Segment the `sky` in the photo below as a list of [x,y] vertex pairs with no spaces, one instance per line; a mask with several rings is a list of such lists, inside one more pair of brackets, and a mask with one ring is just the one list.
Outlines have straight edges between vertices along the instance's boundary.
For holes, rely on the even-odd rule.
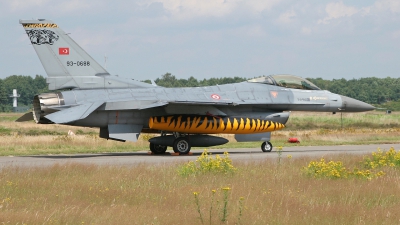
[[[251,78],[263,75],[278,74],[291,74],[303,77],[330,79],[356,79],[366,77],[400,77],[400,0],[353,0],[341,1],[327,0],[317,1],[295,0],[161,0],[70,0],[66,1],[54,0],[0,0],[0,23],[3,29],[0,39],[0,79],[12,75],[47,76],[25,32],[19,23],[19,19],[50,19],[57,24],[113,75],[139,80],[156,79],[168,72],[180,79],[186,79],[192,76],[198,79],[217,77],[240,77]],[[108,61],[105,66],[105,55]]]

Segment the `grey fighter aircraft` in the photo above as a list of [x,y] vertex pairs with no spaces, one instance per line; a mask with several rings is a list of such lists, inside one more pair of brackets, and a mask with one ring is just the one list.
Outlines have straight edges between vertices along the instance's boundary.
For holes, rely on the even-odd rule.
[[33,100],[33,112],[22,117],[16,121],[25,121],[33,118],[37,123],[44,124],[50,123],[99,128],[99,137],[119,141],[137,141],[140,133],[157,133],[161,135],[150,139],[150,150],[156,154],[164,154],[168,146],[180,154],[187,154],[193,146],[206,147],[224,144],[229,140],[209,134],[234,134],[237,141],[262,141],[261,149],[265,152],[271,151],[270,132],[283,128],[289,117],[290,111],[349,112],[361,112],[375,109],[371,105],[348,97],[335,94],[319,88],[307,80],[296,76],[288,75],[276,75],[266,76],[239,83],[204,87],[176,88],[165,88],[129,79],[124,79],[110,74],[52,21],[43,19],[20,21],[41,61],[48,76],[47,81],[50,90],[60,90],[55,92],[36,95]]

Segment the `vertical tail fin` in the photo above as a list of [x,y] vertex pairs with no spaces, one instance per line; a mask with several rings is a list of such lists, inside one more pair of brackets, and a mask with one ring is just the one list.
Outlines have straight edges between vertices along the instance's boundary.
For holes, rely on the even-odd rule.
[[38,19],[40,20],[19,20],[25,30],[34,48],[37,53],[44,68],[48,76],[49,89],[52,90],[66,88],[80,88],[84,89],[91,88],[104,88],[105,84],[104,85],[105,80],[102,76],[110,74],[86,52],[56,24],[49,20]]

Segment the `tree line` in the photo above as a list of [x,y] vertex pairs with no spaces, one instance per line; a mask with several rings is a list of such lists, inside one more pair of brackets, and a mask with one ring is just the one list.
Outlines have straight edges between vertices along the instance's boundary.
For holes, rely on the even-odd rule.
[[[306,78],[310,81],[322,89],[338,94],[343,95],[363,101],[372,104],[386,104],[395,102],[400,100],[400,78],[382,78],[371,77],[365,78],[345,80],[344,78],[340,79],[327,80],[320,78]],[[13,75],[0,80],[0,111],[4,112],[8,112],[12,111],[12,98],[10,97],[13,89],[17,89],[20,96],[18,99],[18,106],[25,106],[32,107],[32,100],[35,95],[49,91],[44,77],[40,75],[36,75],[35,77],[18,75]],[[157,85],[165,87],[194,87],[218,85],[241,82],[249,79],[248,78],[238,77],[230,77],[203,79],[199,80],[192,76],[187,79],[179,79],[170,73],[166,73],[154,81]],[[150,79],[143,82],[151,83]],[[390,104],[395,106],[400,104]]]
[[19,97],[18,100],[18,106],[27,106],[31,107],[33,98],[36,95],[45,92],[49,92],[47,87],[46,80],[43,76],[37,75],[33,78],[30,76],[17,75],[13,75],[6,78],[0,80],[0,112],[12,112],[12,105],[13,99],[9,96],[13,94],[13,89],[17,89]]
[[308,78],[309,82],[310,81],[322,89],[327,90],[334,93],[347,96],[353,98],[372,104],[381,104],[392,101],[396,101],[400,99],[400,78],[393,78],[389,77],[383,78],[370,77],[368,78],[353,79],[347,80],[343,78],[341,79],[325,80],[321,78]]
[[[198,80],[192,76],[187,79],[178,79],[173,75],[171,73],[167,73],[163,75],[162,74],[161,78],[157,78],[155,81],[156,84],[163,87],[195,87],[208,86],[225,84],[242,82],[243,81],[247,80],[247,78],[235,77],[231,78],[233,77],[214,78]],[[145,80],[144,82],[150,83],[150,80]]]

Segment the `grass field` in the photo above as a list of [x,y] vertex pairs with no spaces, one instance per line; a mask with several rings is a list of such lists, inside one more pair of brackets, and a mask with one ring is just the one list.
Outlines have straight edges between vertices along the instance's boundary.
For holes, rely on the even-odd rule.
[[[400,113],[386,114],[382,112],[376,112],[349,114],[343,114],[343,121],[340,114],[333,115],[329,113],[308,113],[292,112],[292,114],[286,128],[272,133],[272,142],[274,146],[289,146],[294,144],[287,143],[288,137],[295,137],[299,138],[301,142],[297,145],[307,146],[318,145],[342,145],[392,143],[400,143]],[[124,152],[143,150],[148,150],[148,139],[154,135],[142,134],[139,141],[135,143],[124,143],[113,141],[107,141],[98,137],[98,129],[57,125],[36,124],[33,122],[18,123],[14,122],[21,114],[12,114],[0,114],[0,136],[2,140],[0,147],[0,155],[64,154],[85,153]],[[260,148],[260,142],[238,143],[234,140],[233,135],[219,135],[231,140],[228,144],[212,147],[215,148]],[[72,137],[67,135],[69,130],[73,131],[76,135]]]
[[[301,171],[313,158],[286,158],[279,160],[267,160],[255,163],[233,162],[232,165],[237,169],[232,173],[206,173],[189,176],[179,175],[178,169],[182,164],[155,166],[143,164],[135,167],[98,166],[73,164],[53,166],[49,168],[25,168],[10,167],[0,170],[0,223],[5,224],[308,224],[400,224],[400,169],[395,167],[380,168],[385,175],[371,179],[350,178],[344,179],[312,178]],[[359,167],[363,157],[352,155],[334,155],[324,159],[339,161],[348,168]]]
[[[400,166],[376,168],[385,175],[370,179],[350,178],[314,178],[304,173],[304,169],[311,162],[320,159],[284,157],[277,160],[267,160],[250,163],[238,161],[231,162],[236,172],[228,173],[218,173],[214,172],[184,176],[178,172],[184,164],[156,165],[143,164],[136,166],[103,166],[75,164],[65,164],[48,167],[3,167],[0,171],[0,224],[7,224],[400,224]],[[400,143],[400,114],[373,113],[343,114],[343,130],[339,113],[335,115],[320,113],[293,113],[285,129],[272,134],[274,146],[287,146],[288,137],[298,137],[301,141],[300,145],[320,145],[386,143]],[[143,135],[138,143],[123,143],[98,139],[98,129],[53,125],[40,125],[33,123],[18,123],[12,122],[20,115],[12,114],[0,114],[0,155],[59,154],[113,152],[124,152],[148,149],[148,135]],[[325,158],[326,162],[333,160],[339,162],[349,169],[358,168],[363,169],[364,156],[346,155],[332,155]],[[233,141],[224,148],[245,147],[259,148],[260,143],[237,143]],[[66,136],[71,129],[77,136]],[[232,135],[224,135],[228,139],[233,140]]]

